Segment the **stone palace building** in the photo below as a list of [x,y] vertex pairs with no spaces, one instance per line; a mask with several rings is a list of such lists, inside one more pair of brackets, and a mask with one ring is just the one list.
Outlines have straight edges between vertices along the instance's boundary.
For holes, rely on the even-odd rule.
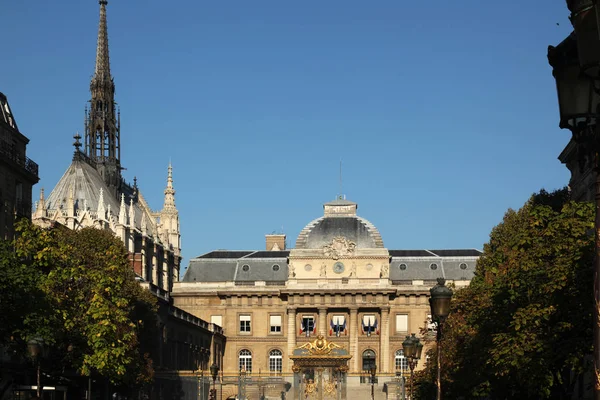
[[[430,323],[429,290],[440,276],[458,287],[468,286],[481,252],[475,249],[445,250],[387,250],[378,229],[367,220],[357,215],[357,204],[341,197],[324,205],[324,215],[307,224],[296,240],[295,248],[286,249],[286,235],[266,235],[266,250],[226,251],[216,250],[192,259],[182,280],[174,284],[172,296],[177,306],[196,316],[223,327],[228,342],[223,362],[226,374],[237,375],[241,369],[252,376],[282,376],[291,382],[294,370],[293,352],[322,335],[331,345],[346,349],[351,357],[348,362],[347,387],[368,383],[368,370],[375,363],[379,383],[392,379],[397,371],[407,373],[407,363],[402,351],[402,342],[411,332],[420,336],[432,328]],[[313,377],[314,371],[304,371],[304,378]]]

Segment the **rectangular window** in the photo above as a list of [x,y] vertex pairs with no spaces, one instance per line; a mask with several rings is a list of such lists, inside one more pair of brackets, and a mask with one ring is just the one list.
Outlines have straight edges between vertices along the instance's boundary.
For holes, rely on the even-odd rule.
[[408,362],[407,358],[403,355],[403,350],[399,350],[396,352],[395,359],[395,367],[396,371],[400,371],[403,372],[408,370]]
[[343,315],[333,315],[331,319],[330,326],[330,335],[333,336],[339,336],[346,333],[346,325],[345,316]]
[[396,317],[396,332],[408,332],[408,315],[406,314],[397,314]]
[[303,315],[302,317],[300,333],[304,334],[308,337],[312,334],[316,333],[316,329],[314,316]]
[[212,315],[211,318],[211,323],[220,327],[222,327],[222,316],[220,315]]
[[239,319],[240,321],[240,333],[250,333],[251,331],[251,315],[240,315]]
[[281,375],[282,371],[282,353],[278,350],[274,350],[270,352],[269,357],[269,370],[272,376],[275,375]]
[[362,320],[362,327],[363,333],[369,336],[372,334],[378,334],[378,326],[376,317],[372,314],[364,314]]
[[281,315],[270,315],[270,333],[281,333],[282,331],[282,319]]

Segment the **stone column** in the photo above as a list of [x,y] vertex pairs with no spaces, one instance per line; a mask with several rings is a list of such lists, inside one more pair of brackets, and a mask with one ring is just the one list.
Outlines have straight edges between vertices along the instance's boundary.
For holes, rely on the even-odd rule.
[[293,352],[296,347],[296,307],[287,307],[288,315],[287,337],[288,349],[288,371],[291,371],[293,363],[292,359],[290,358],[293,354]]
[[142,236],[141,258],[142,271],[142,277],[145,281],[149,281],[151,279],[150,278],[147,273],[147,268],[146,247],[146,238]]
[[162,283],[162,289],[166,291],[170,291],[170,284],[169,286],[170,279],[169,263],[168,265],[169,258],[168,253],[167,251],[163,251],[162,268],[162,274],[163,278]]
[[391,372],[389,364],[390,364],[389,343],[389,320],[390,306],[382,306],[380,319],[381,323],[380,334],[380,365],[382,366],[381,371],[383,373],[387,373]]
[[323,370],[325,370],[321,367],[319,367],[318,369],[317,367],[318,385],[318,400],[323,400],[323,392],[324,388],[323,381]]
[[359,372],[359,364],[358,343],[358,307],[353,305],[350,309],[350,339],[349,348],[350,355],[352,355],[350,371],[355,373]]
[[157,286],[158,286],[159,282],[158,281],[158,269],[157,252],[157,248],[155,244],[153,246],[152,262],[151,266],[152,272],[152,283]]
[[322,306],[319,310],[318,332],[322,336],[327,337],[327,308]]

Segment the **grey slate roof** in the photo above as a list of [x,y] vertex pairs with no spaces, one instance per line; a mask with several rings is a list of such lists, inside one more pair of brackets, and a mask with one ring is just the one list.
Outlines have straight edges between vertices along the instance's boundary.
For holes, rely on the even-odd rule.
[[[300,233],[296,242],[296,248],[301,249],[310,249],[321,248],[331,242],[335,236],[343,236],[357,244],[357,248],[383,248],[384,246],[380,233],[374,225],[364,218],[356,216],[350,217],[321,217],[310,222]],[[344,200],[337,200],[342,201],[347,202]]]
[[70,188],[73,187],[76,208],[83,209],[85,200],[87,200],[87,208],[96,212],[100,195],[100,190],[102,188],[104,200],[107,206],[110,204],[112,213],[118,215],[120,203],[117,199],[109,195],[109,191],[104,181],[96,169],[83,160],[73,160],[46,200],[46,207],[50,210],[60,209],[66,206],[69,195]]
[[[191,260],[182,281],[187,282],[242,282],[263,281],[267,282],[286,281],[288,277],[288,270],[287,257],[290,251],[233,251],[217,250],[200,256]],[[446,249],[444,250],[390,250],[391,259],[390,266],[390,280],[395,281],[410,281],[414,280],[435,281],[439,276],[451,280],[471,280],[475,270],[476,260],[482,253],[475,249]],[[278,270],[272,269],[276,265],[280,266]],[[432,270],[432,264],[437,266]]]
[[237,261],[234,259],[210,259],[196,258],[191,260],[187,269],[182,279],[183,282],[220,282],[233,281],[234,279],[237,265]]
[[[91,211],[98,211],[98,205],[100,197],[100,191],[102,188],[105,207],[105,211],[108,211],[109,204],[112,217],[118,218],[121,204],[120,200],[111,195],[103,179],[97,170],[80,157],[75,157],[50,194],[45,200],[45,204],[48,211],[59,210],[66,207],[71,187],[73,190],[76,210],[84,210],[84,207]],[[141,229],[142,216],[145,212],[140,203],[142,197],[141,192],[133,203],[134,207],[135,227]],[[123,185],[122,191],[125,196],[126,215],[129,216],[130,199],[132,196],[132,189],[127,185]],[[155,234],[153,227],[152,221],[154,217],[146,213],[147,230],[148,234]]]
[[[271,256],[252,258],[247,257],[229,258],[228,257],[237,254],[245,254],[250,252],[233,251],[229,252],[222,251],[211,252],[191,260],[182,281],[185,282],[220,282],[229,281],[242,282],[265,281],[287,281],[288,273],[287,254],[283,257],[278,256],[278,253],[290,253],[288,252],[271,252]],[[219,258],[215,257],[218,252],[224,254],[228,258]],[[251,252],[254,253],[264,253],[262,252]]]

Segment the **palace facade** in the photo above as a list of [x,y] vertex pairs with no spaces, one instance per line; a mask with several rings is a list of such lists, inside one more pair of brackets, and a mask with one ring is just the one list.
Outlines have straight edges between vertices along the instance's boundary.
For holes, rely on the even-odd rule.
[[[228,342],[223,363],[225,374],[236,375],[242,370],[253,376],[282,376],[292,383],[294,362],[291,357],[296,349],[321,335],[329,342],[348,350],[349,355],[347,380],[349,387],[367,382],[367,371],[376,364],[379,382],[390,380],[397,371],[407,373],[408,365],[402,351],[402,341],[412,332],[423,338],[433,329],[430,319],[429,289],[435,285],[437,278],[444,278],[458,288],[469,284],[481,251],[473,249],[416,250],[388,250],[376,226],[357,214],[357,203],[340,198],[324,205],[324,215],[310,222],[300,233],[293,249],[286,249],[286,235],[266,235],[266,250],[226,251],[213,251],[192,259],[182,280],[175,283],[172,295],[177,306],[196,316],[223,327]],[[423,359],[418,368],[425,366]]]

